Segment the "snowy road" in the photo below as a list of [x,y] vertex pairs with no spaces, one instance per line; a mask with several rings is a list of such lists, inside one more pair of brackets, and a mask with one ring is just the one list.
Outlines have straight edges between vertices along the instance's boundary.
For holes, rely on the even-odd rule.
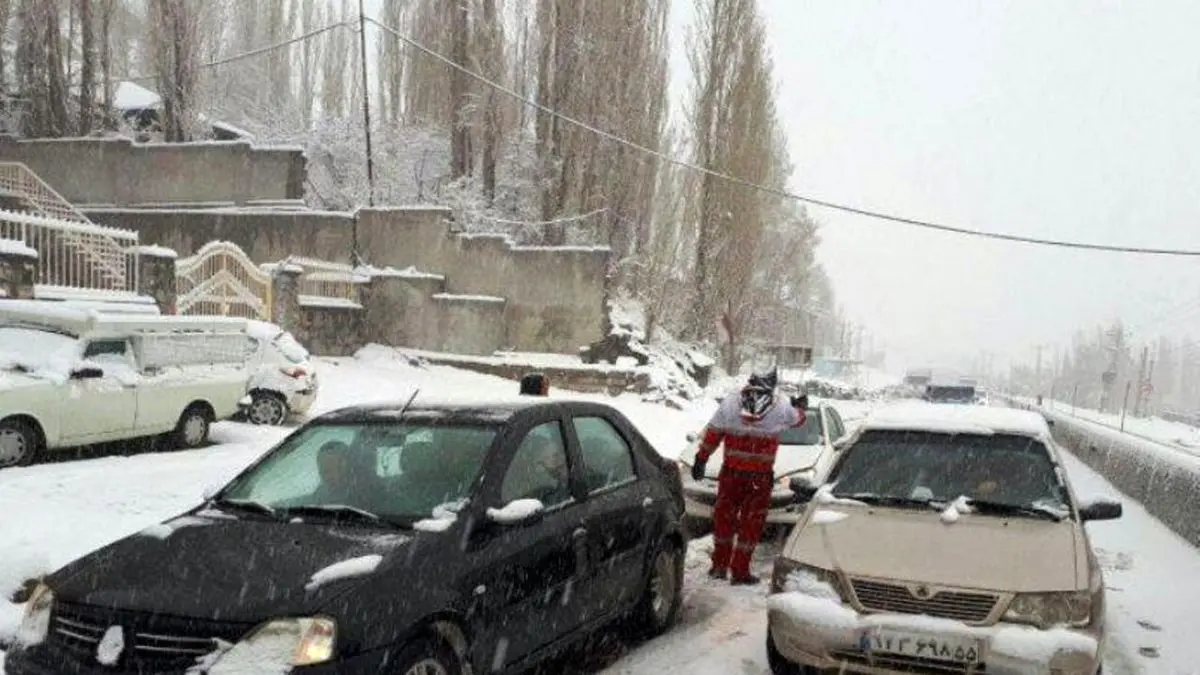
[[[197,451],[57,463],[0,472],[0,546],[0,595],[28,576],[56,567],[109,542],[189,508],[198,501],[206,485],[224,482],[286,432],[223,422],[214,429],[215,446]],[[1089,525],[1108,578],[1110,639],[1105,670],[1110,675],[1200,675],[1200,641],[1194,639],[1195,605],[1181,599],[1200,597],[1200,554],[1135,505],[1127,503],[1124,519]],[[682,624],[666,636],[628,649],[619,644],[602,646],[586,665],[576,660],[547,669],[547,673],[579,673],[679,675],[761,675],[768,672],[765,657],[765,589],[732,588],[706,579],[708,539],[700,539],[690,546]],[[516,388],[512,382],[441,367],[413,368],[383,352],[366,361],[344,360],[322,364],[323,391],[317,411],[357,402],[403,399],[416,386],[439,395],[490,396]],[[665,454],[677,453],[684,445],[683,435],[701,424],[713,405],[702,402],[696,410],[678,411],[640,402],[635,396],[613,399]],[[1081,495],[1116,494],[1104,480],[1072,458],[1068,458],[1068,470]],[[10,633],[19,615],[19,608],[0,601],[0,635]],[[774,550],[764,545],[756,563],[765,572]],[[851,404],[837,403],[847,418],[856,416]]]

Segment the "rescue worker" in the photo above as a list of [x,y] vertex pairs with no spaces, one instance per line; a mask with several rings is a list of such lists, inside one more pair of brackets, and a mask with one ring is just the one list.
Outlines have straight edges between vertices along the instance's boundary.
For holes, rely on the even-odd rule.
[[719,475],[717,496],[713,517],[714,548],[709,576],[720,580],[729,577],[733,585],[754,585],[761,580],[750,572],[751,557],[760,539],[769,509],[774,480],[774,463],[781,433],[788,428],[805,425],[806,420],[807,396],[792,397],[789,402],[776,398],[777,370],[766,374],[751,376],[746,386],[723,401],[706,428],[692,467],[692,476],[696,481],[703,478],[707,461],[721,444],[725,444],[724,459]]

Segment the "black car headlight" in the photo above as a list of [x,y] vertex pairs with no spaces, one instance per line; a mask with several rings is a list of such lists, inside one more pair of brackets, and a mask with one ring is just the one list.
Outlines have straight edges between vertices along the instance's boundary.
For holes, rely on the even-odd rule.
[[[231,646],[217,659],[214,666],[219,671],[251,672],[265,663],[282,666],[297,667],[324,663],[333,659],[335,654],[336,624],[332,619],[323,617],[305,617],[273,620],[261,625],[235,644]],[[251,670],[236,670],[243,667]]]
[[771,581],[771,593],[795,592],[840,603],[845,602],[845,596],[840,578],[836,572],[790,560],[781,555],[776,558]]
[[31,594],[26,606],[24,615],[15,638],[17,644],[23,646],[31,646],[39,644],[45,640],[49,632],[51,617],[55,596],[51,589],[44,584],[39,583]]
[[1010,622],[1034,625],[1045,629],[1057,626],[1082,627],[1090,624],[1092,611],[1092,594],[1088,591],[1070,591],[1072,592],[1019,593],[1011,601],[1002,619]]

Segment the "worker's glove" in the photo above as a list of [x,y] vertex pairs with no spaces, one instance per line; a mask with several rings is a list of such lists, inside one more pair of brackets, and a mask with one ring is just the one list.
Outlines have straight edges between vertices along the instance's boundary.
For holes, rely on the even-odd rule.
[[706,460],[701,460],[698,455],[697,455],[691,468],[691,475],[694,481],[699,481],[704,478],[706,466]]
[[806,410],[808,407],[808,394],[803,394],[799,396],[794,396],[790,398],[791,406],[802,411]]

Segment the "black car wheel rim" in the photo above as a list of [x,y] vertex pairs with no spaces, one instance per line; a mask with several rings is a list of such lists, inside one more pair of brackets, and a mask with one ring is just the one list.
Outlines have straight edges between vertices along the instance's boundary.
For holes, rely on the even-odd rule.
[[651,608],[655,618],[658,622],[663,623],[668,619],[675,599],[677,583],[677,567],[675,563],[675,554],[673,548],[658,552],[655,559],[650,582]]
[[434,658],[426,658],[412,665],[405,671],[404,675],[450,675],[446,667]]

